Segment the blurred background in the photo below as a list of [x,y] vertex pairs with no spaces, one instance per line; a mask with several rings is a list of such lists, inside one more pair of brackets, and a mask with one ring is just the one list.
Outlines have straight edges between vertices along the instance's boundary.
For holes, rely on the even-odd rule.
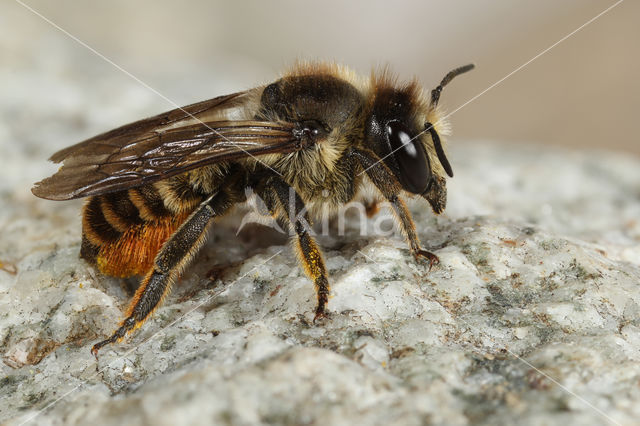
[[[534,2],[493,0],[459,2],[443,1],[257,1],[229,2],[200,0],[184,2],[150,0],[97,2],[24,0],[29,7],[178,104],[182,105],[275,80],[281,71],[297,59],[335,60],[366,74],[375,66],[389,64],[402,80],[417,76],[426,88],[435,86],[448,70],[473,61],[478,69],[460,78],[447,88],[441,102],[451,112],[616,2],[609,0],[542,0]],[[455,140],[488,139],[511,143],[532,143],[581,148],[603,148],[640,154],[635,125],[640,108],[640,59],[638,55],[640,2],[627,0],[451,116]],[[93,134],[174,107],[166,101],[16,1],[4,0],[0,9],[0,83],[3,123],[0,132],[3,156],[13,154],[42,156],[40,150],[47,154]],[[36,175],[43,176],[42,157]],[[21,147],[11,147],[15,140],[21,140]],[[78,126],[70,131],[69,119]]]

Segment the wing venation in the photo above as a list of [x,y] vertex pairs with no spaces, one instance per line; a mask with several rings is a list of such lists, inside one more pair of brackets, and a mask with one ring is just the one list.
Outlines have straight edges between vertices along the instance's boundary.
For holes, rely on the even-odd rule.
[[62,162],[63,166],[54,175],[35,184],[31,191],[38,197],[55,200],[64,200],[102,194],[127,189],[170,177],[203,166],[220,162],[273,153],[289,153],[301,149],[300,137],[293,124],[250,120],[242,121],[198,121],[198,116],[211,113],[216,108],[239,102],[244,93],[238,93],[183,107],[185,111],[178,109],[118,128],[57,152],[50,159],[55,162]]

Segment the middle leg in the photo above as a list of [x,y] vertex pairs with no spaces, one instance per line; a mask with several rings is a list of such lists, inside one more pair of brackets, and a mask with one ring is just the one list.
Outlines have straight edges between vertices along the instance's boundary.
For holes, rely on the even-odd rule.
[[303,200],[292,187],[279,178],[273,176],[264,188],[261,195],[270,211],[283,224],[285,229],[292,226],[297,236],[296,246],[299,259],[308,277],[313,280],[317,296],[317,304],[314,321],[327,316],[326,307],[330,290],[327,271],[321,251],[311,233],[310,223]]

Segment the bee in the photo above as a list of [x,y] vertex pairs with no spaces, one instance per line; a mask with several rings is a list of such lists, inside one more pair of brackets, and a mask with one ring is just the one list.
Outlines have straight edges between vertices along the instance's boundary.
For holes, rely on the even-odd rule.
[[35,196],[56,201],[88,197],[82,211],[82,239],[80,256],[105,274],[117,277],[143,276],[141,282],[119,327],[110,337],[95,344],[91,350],[95,357],[103,346],[119,341],[143,323],[165,299],[174,283],[199,251],[213,222],[237,204],[246,202],[248,187],[262,199],[276,222],[293,233],[300,264],[315,286],[317,301],[315,320],[325,317],[330,287],[324,259],[310,229],[311,220],[324,207],[333,212],[360,195],[364,187],[371,184],[390,205],[414,257],[428,260],[430,267],[439,261],[436,255],[422,248],[411,215],[401,196],[421,196],[437,215],[446,207],[446,176],[454,177],[443,147],[442,135],[447,126],[438,103],[442,90],[453,78],[474,68],[472,64],[453,69],[427,97],[416,81],[401,85],[385,70],[363,79],[344,67],[330,63],[297,64],[281,78],[270,84],[186,106],[111,130],[55,153],[49,160],[63,164],[57,173],[35,184],[32,191]]

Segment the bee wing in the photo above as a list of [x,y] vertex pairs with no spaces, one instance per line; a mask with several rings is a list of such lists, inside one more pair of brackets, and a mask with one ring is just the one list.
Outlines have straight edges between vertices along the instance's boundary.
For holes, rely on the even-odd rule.
[[65,200],[123,190],[163,179],[200,167],[218,162],[272,153],[288,153],[300,149],[300,138],[296,137],[293,124],[256,121],[197,121],[222,105],[226,107],[244,93],[238,93],[191,105],[118,128],[57,152],[50,160],[64,163],[56,174],[35,184],[31,191],[38,197],[54,200]]

